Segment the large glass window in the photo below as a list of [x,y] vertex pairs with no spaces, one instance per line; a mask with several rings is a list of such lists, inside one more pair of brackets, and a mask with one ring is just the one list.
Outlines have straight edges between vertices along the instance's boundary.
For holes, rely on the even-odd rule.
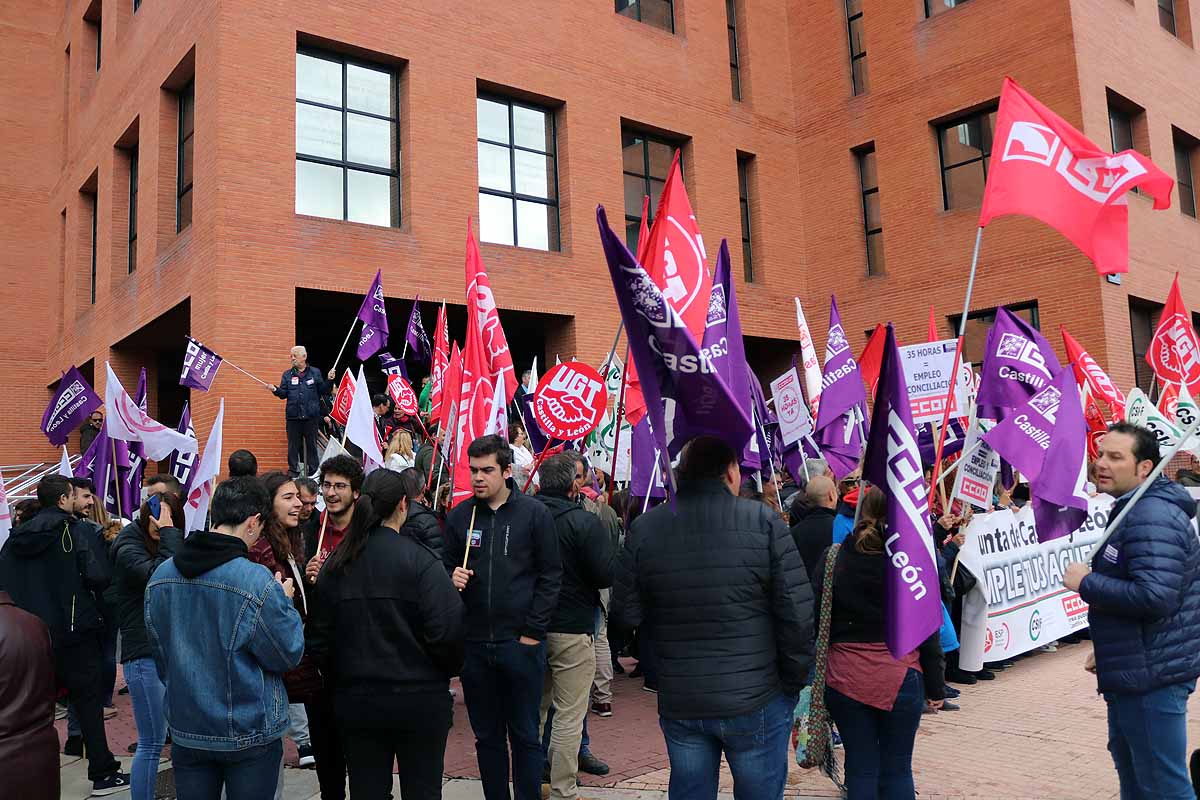
[[846,0],[846,8],[852,83],[852,91],[854,95],[865,94],[868,90],[867,55],[863,35],[863,19],[862,0]]
[[615,9],[617,13],[674,33],[673,0],[615,0]]
[[747,283],[753,282],[755,277],[753,262],[750,190],[751,173],[754,163],[754,155],[739,155],[738,160],[739,201],[740,209],[741,235],[744,269],[744,278]]
[[992,147],[992,139],[996,117],[996,110],[976,112],[938,126],[937,130],[942,177],[944,208],[948,210],[981,206]]
[[193,206],[194,140],[194,122],[195,88],[193,79],[179,92],[178,152],[177,169],[177,233],[191,225]]
[[480,96],[477,100],[477,142],[479,189],[480,241],[545,250],[559,250],[559,202],[557,188],[556,135],[554,111],[500,97]]
[[355,61],[336,54],[304,51],[296,55],[296,213],[384,226],[398,226],[400,218],[399,195],[400,154],[398,136],[398,96],[395,70],[383,66]]
[[137,223],[138,203],[138,188],[139,150],[135,147],[129,151],[128,233],[128,272],[132,273],[136,270],[138,229]]
[[649,196],[649,209],[647,225],[652,223],[674,156],[675,146],[669,142],[623,127],[622,134],[622,145],[624,198],[627,245],[635,254],[642,214],[643,197]]
[[875,145],[871,144],[856,151],[860,181],[867,260],[867,275],[878,275],[884,273],[883,229],[881,217],[879,188],[876,167]]

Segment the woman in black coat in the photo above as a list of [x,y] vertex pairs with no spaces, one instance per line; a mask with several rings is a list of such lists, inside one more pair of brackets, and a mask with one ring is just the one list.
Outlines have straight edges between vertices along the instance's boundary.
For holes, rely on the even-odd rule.
[[351,796],[358,800],[390,797],[393,759],[398,763],[401,792],[405,800],[440,798],[446,741],[453,715],[448,679],[460,670],[464,655],[464,607],[440,559],[405,528],[409,505],[404,483],[400,474],[381,469],[368,474],[354,508],[351,529],[321,569],[317,584],[318,601],[310,610],[307,650],[322,669],[327,688],[332,690],[334,715],[341,734],[348,770]]
[[[445,558],[446,545],[441,523],[426,502],[426,479],[416,468],[408,468],[399,473],[403,483],[408,503],[408,514],[402,531],[429,547],[441,559]],[[453,564],[447,570],[452,571]]]

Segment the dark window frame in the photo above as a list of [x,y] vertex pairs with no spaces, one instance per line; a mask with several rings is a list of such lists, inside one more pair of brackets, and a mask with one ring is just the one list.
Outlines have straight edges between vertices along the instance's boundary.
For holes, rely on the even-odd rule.
[[[682,144],[663,137],[649,134],[639,129],[623,125],[621,131],[623,141],[628,136],[633,136],[641,141],[643,165],[642,172],[631,172],[623,168],[622,172],[624,181],[624,176],[640,178],[643,183],[643,197],[653,197],[651,181],[656,180],[664,182],[664,187],[669,174],[658,177],[650,173],[650,142],[669,147],[674,151],[681,150]],[[647,209],[646,226],[652,226],[657,208],[652,202]],[[642,219],[641,215],[630,215],[626,209],[625,220],[627,232],[630,223],[636,223],[640,226]],[[680,165],[681,178],[684,172],[681,158]],[[636,241],[630,250],[637,246]]]
[[[647,22],[643,19],[642,10],[642,4],[641,0],[615,0],[615,13],[635,20],[639,22]],[[669,28],[659,28],[667,31],[673,35],[676,32],[675,27],[675,15],[674,0],[660,0],[666,3],[670,24]],[[633,14],[627,13],[628,9],[633,9]],[[650,24],[654,27],[660,27],[648,22],[645,24]]]
[[[335,51],[300,46],[296,53],[341,64],[341,89],[342,99],[340,107],[318,101],[296,97],[294,102],[341,113],[342,119],[341,134],[342,154],[341,160],[296,152],[295,160],[342,169],[342,212],[341,221],[357,222],[349,219],[349,174],[350,170],[374,173],[394,179],[396,184],[395,208],[392,221],[387,227],[396,228],[401,226],[403,218],[401,182],[400,99],[400,71],[393,65],[357,59]],[[388,122],[394,126],[395,149],[394,156],[395,169],[391,169],[350,161],[348,157],[348,116],[351,114]],[[347,69],[351,65],[377,71],[387,71],[391,78],[392,106],[395,110],[395,117],[381,115],[348,107]]]
[[[943,209],[947,211],[956,210],[950,204],[950,200],[947,175],[952,170],[980,163],[982,168],[984,186],[986,186],[988,167],[994,141],[994,127],[989,136],[985,136],[982,124],[992,125],[988,117],[999,112],[997,106],[990,106],[962,115],[935,126],[938,150],[943,200]],[[977,118],[981,120],[980,135],[981,140],[979,148],[981,155],[947,165],[942,136],[948,131],[961,125],[968,124]],[[985,150],[984,141],[990,142]]]
[[135,146],[128,151],[130,169],[129,178],[128,214],[127,259],[128,273],[132,274],[136,269],[138,232],[137,221],[138,199],[139,148]]
[[139,9],[141,4],[141,0],[132,0],[133,8],[133,12],[136,13]]
[[945,7],[938,11],[934,11],[934,4],[939,0],[924,0],[924,5],[925,17],[928,19],[953,10],[968,2],[968,0],[956,0],[951,6]]
[[750,172],[756,163],[756,157],[751,154],[739,154],[737,160],[739,191],[739,203],[743,260],[743,275],[745,283],[755,283],[755,274],[753,260],[753,249],[752,222],[750,210],[750,200],[749,183],[751,179]]
[[87,195],[90,199],[91,208],[90,229],[90,305],[95,306],[97,297],[97,249],[98,227],[98,193],[88,193]]
[[[1108,112],[1110,131],[1110,140],[1114,154],[1129,149],[1135,149],[1134,144],[1134,114],[1126,110],[1117,107],[1110,103],[1108,107]],[[1118,124],[1126,130],[1120,132],[1126,133],[1129,141],[1124,146],[1118,145]]]
[[727,26],[727,31],[730,53],[730,68],[732,95],[733,100],[740,102],[743,98],[740,70],[740,48],[738,36],[737,15],[738,11],[737,0],[726,0]]
[[[864,242],[866,250],[867,276],[876,276],[885,274],[886,270],[885,263],[876,265],[871,258],[871,245],[872,237],[877,237],[882,247],[883,228],[881,208],[878,228],[870,227],[870,217],[868,207],[869,197],[874,196],[879,197],[880,193],[878,177],[878,160],[874,143],[855,149],[854,153],[859,174],[859,179],[864,231]],[[867,160],[869,156],[876,156],[876,174],[873,186],[867,187]]]
[[[1029,311],[1030,315],[1029,322],[1035,330],[1041,331],[1039,302],[1034,299],[970,311],[967,315],[968,322],[973,321],[978,321],[988,326],[994,324],[995,318],[1000,308],[1005,308],[1011,312],[1020,316],[1020,312]],[[947,315],[953,336],[957,336],[960,329],[961,313]],[[964,350],[961,360],[978,365],[980,361],[970,358],[968,353]],[[964,340],[964,349],[968,345]]]
[[1173,127],[1173,147],[1176,165],[1176,180],[1181,213],[1197,219],[1197,199],[1195,189],[1195,171],[1192,164],[1197,160],[1197,155],[1200,151],[1200,146],[1195,139]]
[[[856,0],[845,0],[845,5],[847,17],[847,26],[848,46],[850,58],[850,67],[852,83],[852,94],[856,97],[869,92],[869,79],[867,75],[867,51],[865,47],[861,52],[855,53],[853,29],[854,23],[858,21],[861,29],[863,22],[864,14],[859,0],[859,10],[852,13],[851,5]],[[863,85],[860,86],[856,71],[856,67],[861,60],[862,64]]]
[[1159,23],[1161,27],[1173,36],[1178,36],[1177,14],[1174,0],[1158,0],[1157,4]]
[[[553,237],[547,232],[547,252],[561,252],[561,216],[557,143],[557,115],[554,109],[519,100],[499,94],[478,92],[477,99],[507,106],[508,115],[508,143],[482,138],[477,130],[477,142],[509,149],[509,176],[511,192],[478,186],[478,193],[512,200],[513,216],[512,221],[513,247],[525,247],[519,240],[517,201],[534,203],[553,208],[554,212]],[[553,199],[521,194],[516,191],[516,160],[515,155],[517,151],[548,157],[553,162]],[[514,110],[518,107],[546,114],[550,124],[550,151],[544,152],[516,144]]]
[[[177,177],[176,196],[176,233],[180,233],[192,223],[194,214],[194,197],[192,193],[194,181],[195,165],[194,133],[195,129],[195,81],[193,77],[178,93]],[[185,146],[189,141],[193,141],[192,158],[192,179],[185,184],[184,179],[184,158]],[[184,132],[185,111],[190,103],[191,114],[191,130]],[[187,221],[183,221],[182,213],[185,196],[193,201],[189,208]]]

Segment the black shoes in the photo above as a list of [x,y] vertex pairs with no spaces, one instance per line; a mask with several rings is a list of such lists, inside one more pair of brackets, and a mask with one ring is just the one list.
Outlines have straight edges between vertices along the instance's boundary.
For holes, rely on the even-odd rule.
[[610,766],[589,752],[585,752],[580,754],[578,762],[579,770],[588,774],[600,776],[607,775],[610,771]]

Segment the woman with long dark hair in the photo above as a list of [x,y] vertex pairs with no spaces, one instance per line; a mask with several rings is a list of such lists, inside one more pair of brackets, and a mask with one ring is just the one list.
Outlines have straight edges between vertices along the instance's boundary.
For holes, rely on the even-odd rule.
[[401,793],[405,800],[440,799],[446,740],[452,720],[452,700],[448,690],[449,678],[461,669],[464,655],[463,605],[440,560],[412,536],[402,532],[409,511],[405,484],[399,473],[376,469],[364,481],[348,533],[323,566],[316,587],[321,601],[314,605],[309,623],[307,649],[322,669],[327,687],[332,687],[334,715],[342,737],[352,798],[359,800],[390,797],[392,760],[398,762]]
[[[825,702],[844,744],[847,800],[912,800],[915,796],[912,768],[912,754],[917,729],[926,705],[937,711],[944,699],[944,666],[939,634],[935,631],[919,648],[896,660],[885,645],[886,576],[888,567],[884,550],[886,498],[877,487],[870,487],[860,501],[859,519],[850,537],[839,547],[834,564]],[[817,567],[814,585],[821,592],[830,550],[826,550]]]
[[111,545],[113,572],[110,594],[119,623],[121,638],[121,660],[124,677],[129,689],[137,732],[137,747],[131,769],[131,799],[136,800],[154,800],[160,754],[167,734],[164,707],[165,686],[158,672],[146,630],[144,614],[144,599],[146,586],[155,570],[164,562],[174,556],[183,543],[184,509],[178,496],[172,493],[154,494],[142,504],[135,519],[121,531]]

